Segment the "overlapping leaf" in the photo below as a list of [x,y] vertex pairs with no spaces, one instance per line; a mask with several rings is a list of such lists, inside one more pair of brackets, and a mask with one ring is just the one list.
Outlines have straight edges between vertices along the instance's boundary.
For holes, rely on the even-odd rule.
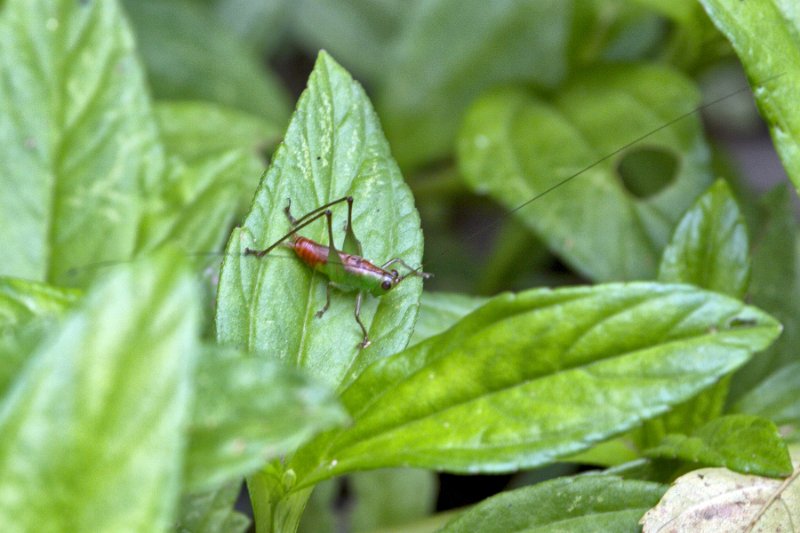
[[353,427],[321,436],[295,457],[293,466],[303,484],[358,468],[409,465],[465,472],[506,471],[545,463],[580,450],[658,414],[696,394],[748,360],[753,353],[766,347],[779,334],[779,325],[766,314],[726,297],[681,285],[631,284],[540,291],[498,297],[466,317],[449,331],[372,365],[344,393],[342,399],[353,417]]
[[[596,280],[642,279],[654,276],[660,255],[680,215],[710,182],[709,157],[696,116],[689,116],[647,137],[646,146],[628,146],[632,142],[690,111],[698,95],[691,82],[672,70],[661,67],[639,65],[588,70],[575,78],[549,104],[520,89],[508,89],[482,97],[471,107],[459,136],[458,156],[461,169],[473,190],[491,195],[509,209],[519,209],[515,214],[544,240],[551,249],[579,271]],[[665,172],[660,188],[652,189],[653,169],[631,181],[640,184],[646,193],[638,198],[622,184],[619,167],[629,157],[641,157],[648,165],[655,159],[675,160],[676,173]],[[558,185],[558,191],[532,206],[520,206]]]
[[196,289],[178,255],[164,254],[156,259],[138,262],[114,274],[88,294],[81,308],[71,313],[62,326],[40,344],[0,407],[0,531],[152,531],[165,528],[170,522],[179,493],[184,439],[182,432],[189,415],[193,359],[196,355],[199,311],[196,301]]

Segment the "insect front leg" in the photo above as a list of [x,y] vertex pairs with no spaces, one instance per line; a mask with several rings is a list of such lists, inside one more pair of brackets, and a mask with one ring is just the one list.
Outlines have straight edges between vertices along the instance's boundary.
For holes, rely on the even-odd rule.
[[330,306],[331,290],[334,285],[333,281],[326,284],[326,302],[324,306],[320,310],[315,313],[315,318],[320,318],[323,316]]
[[361,306],[363,295],[363,291],[359,291],[356,298],[354,315],[357,322],[361,328],[363,335],[363,340],[358,346],[363,349],[369,346],[370,342],[367,331],[365,327],[360,318],[360,314]]

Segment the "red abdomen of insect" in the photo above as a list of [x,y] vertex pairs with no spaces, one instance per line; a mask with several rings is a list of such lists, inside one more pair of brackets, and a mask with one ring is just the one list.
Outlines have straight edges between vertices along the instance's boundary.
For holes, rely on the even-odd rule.
[[315,268],[326,264],[328,259],[329,248],[304,237],[298,236],[292,239],[292,247],[298,258],[310,267]]

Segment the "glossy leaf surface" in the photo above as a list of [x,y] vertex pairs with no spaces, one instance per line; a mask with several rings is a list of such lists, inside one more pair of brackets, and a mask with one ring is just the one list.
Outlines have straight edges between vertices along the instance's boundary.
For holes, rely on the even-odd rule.
[[506,492],[483,501],[459,516],[439,531],[443,533],[463,533],[479,531],[483,533],[541,533],[552,531],[588,532],[593,531],[636,531],[638,521],[645,512],[656,503],[666,488],[660,484],[641,481],[625,480],[616,476],[596,475],[587,475],[556,479],[532,486]]
[[701,0],[712,21],[728,38],[746,70],[760,111],[770,128],[775,146],[786,170],[796,189],[800,191],[800,111],[797,106],[797,88],[800,84],[800,11],[795,0],[753,0],[734,2],[723,0]]
[[781,329],[772,318],[735,300],[686,286],[639,283],[635,284],[534,291],[497,297],[472,313],[448,331],[370,366],[343,394],[342,400],[354,419],[352,427],[320,436],[294,458],[293,465],[302,484],[354,469],[409,465],[461,472],[496,472],[540,465],[581,450],[659,414],[694,395],[748,360],[753,353],[767,347]]
[[659,281],[686,283],[739,298],[743,297],[746,291],[750,273],[749,246],[745,221],[727,184],[720,179],[704,195],[700,197],[679,222],[670,242],[664,251],[659,270]]
[[739,472],[770,476],[788,475],[793,471],[788,451],[778,432],[776,425],[765,419],[749,415],[731,415],[714,419],[700,428],[691,436],[673,434],[667,435],[660,445],[646,451],[647,457],[678,459],[702,464],[708,466],[721,466]]

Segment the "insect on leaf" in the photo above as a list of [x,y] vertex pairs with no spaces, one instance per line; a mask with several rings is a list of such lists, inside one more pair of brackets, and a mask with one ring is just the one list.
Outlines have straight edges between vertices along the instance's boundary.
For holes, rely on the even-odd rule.
[[[373,345],[360,351],[361,331],[353,316],[354,294],[333,290],[330,310],[320,319],[314,314],[324,306],[327,279],[296,260],[272,260],[292,252],[279,247],[262,258],[241,255],[246,247],[263,249],[291,229],[283,210],[291,199],[292,216],[299,217],[333,200],[348,195],[354,196],[352,229],[363,245],[364,257],[378,265],[398,256],[413,266],[419,265],[422,251],[420,224],[412,196],[391,156],[377,118],[361,86],[325,52],[321,52],[286,133],[258,189],[250,211],[242,227],[232,233],[221,274],[216,321],[218,340],[307,370],[335,387],[359,372],[369,362],[398,351],[408,343],[416,316],[422,280],[409,278],[381,298],[365,297],[361,315]],[[333,231],[336,248],[341,249],[345,240],[344,227],[348,214],[345,202],[333,207]],[[302,235],[328,246],[328,234],[324,217],[300,231]]]

